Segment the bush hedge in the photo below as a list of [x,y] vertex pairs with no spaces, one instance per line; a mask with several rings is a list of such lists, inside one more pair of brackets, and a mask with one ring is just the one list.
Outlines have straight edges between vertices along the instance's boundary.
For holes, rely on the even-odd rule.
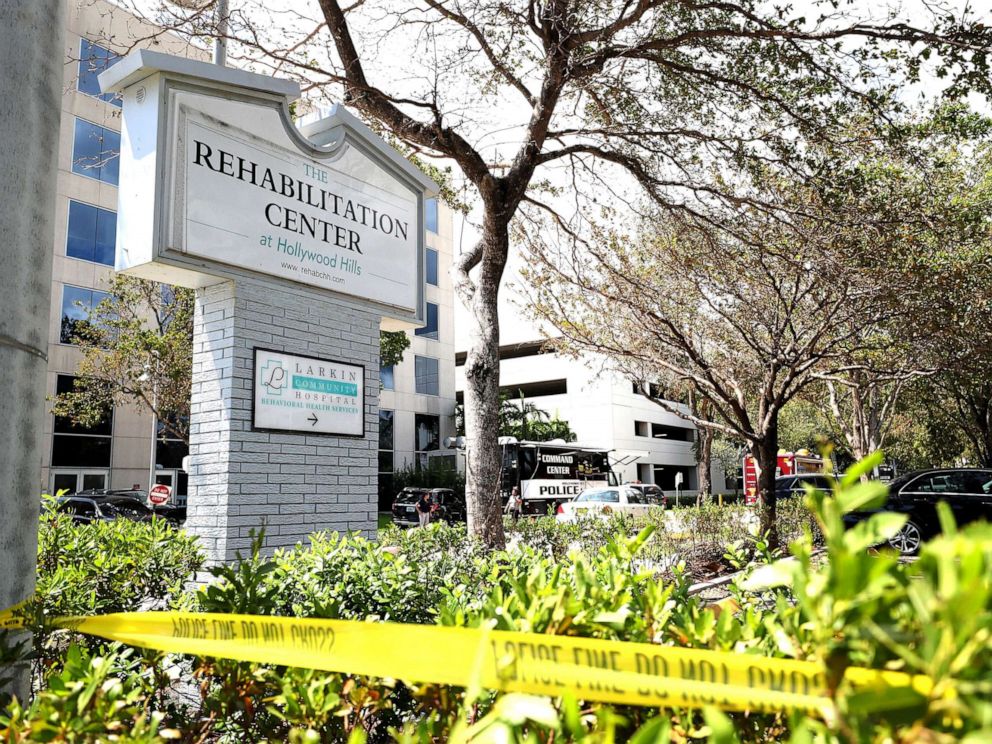
[[[846,476],[834,496],[811,494],[808,500],[824,551],[818,558],[813,533],[798,510],[790,560],[772,557],[761,540],[703,510],[666,534],[662,525],[640,530],[620,520],[598,524],[555,525],[540,521],[521,523],[513,549],[488,554],[466,538],[463,530],[442,525],[404,533],[386,532],[383,545],[355,537],[317,535],[311,543],[264,558],[256,552],[233,565],[214,570],[214,582],[195,592],[177,597],[173,586],[153,592],[155,601],[180,601],[203,610],[343,618],[365,618],[464,626],[495,622],[501,628],[750,653],[822,662],[836,705],[836,714],[823,721],[801,716],[639,708],[510,694],[468,694],[465,689],[200,658],[141,653],[115,645],[70,646],[47,673],[45,686],[28,705],[13,701],[0,716],[0,740],[14,742],[43,740],[328,741],[684,742],[691,740],[758,742],[983,742],[992,739],[992,530],[983,523],[958,531],[945,513],[945,535],[924,546],[916,563],[901,562],[892,553],[869,549],[899,528],[901,517],[881,513],[846,533],[840,518],[845,511],[874,506],[884,495],[884,487],[859,481],[858,470]],[[717,518],[712,544],[726,536],[736,543],[727,560],[751,562],[751,568],[731,585],[735,611],[713,607],[689,592],[688,561],[681,556],[659,575],[658,564],[666,544],[688,554],[703,544],[681,536]],[[932,692],[878,696],[851,688],[841,673],[850,665],[915,672],[933,680]]]

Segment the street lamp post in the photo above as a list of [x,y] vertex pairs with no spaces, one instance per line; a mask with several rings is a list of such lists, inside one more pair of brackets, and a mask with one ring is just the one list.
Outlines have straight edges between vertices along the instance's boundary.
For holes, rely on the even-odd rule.
[[150,353],[154,360],[154,368],[151,362],[145,364],[143,373],[137,379],[142,382],[152,381],[152,419],[148,487],[148,493],[151,494],[151,489],[155,486],[156,474],[157,437],[158,421],[157,411],[158,407],[158,379],[160,356],[158,351],[154,350]]
[[217,35],[214,42],[213,59],[214,64],[221,66],[226,66],[227,50],[228,12],[228,0],[217,0],[215,11],[215,15],[217,30]]

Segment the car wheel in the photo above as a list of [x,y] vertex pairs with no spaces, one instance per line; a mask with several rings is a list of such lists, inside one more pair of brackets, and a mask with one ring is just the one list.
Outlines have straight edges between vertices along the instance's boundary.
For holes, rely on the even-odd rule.
[[918,525],[911,520],[908,520],[900,531],[889,540],[889,545],[897,550],[904,555],[915,555],[918,551],[923,540],[922,533]]

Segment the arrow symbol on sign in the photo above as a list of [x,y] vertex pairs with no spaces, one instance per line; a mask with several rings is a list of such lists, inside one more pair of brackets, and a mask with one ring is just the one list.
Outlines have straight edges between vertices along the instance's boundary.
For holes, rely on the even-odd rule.
[[311,426],[315,426],[318,422],[318,419],[315,413],[311,411],[311,416],[307,418],[307,420],[312,422]]

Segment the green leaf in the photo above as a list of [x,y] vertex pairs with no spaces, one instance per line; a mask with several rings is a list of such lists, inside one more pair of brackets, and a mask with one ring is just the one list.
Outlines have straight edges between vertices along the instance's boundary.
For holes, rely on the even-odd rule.
[[835,498],[842,514],[858,511],[868,510],[882,507],[887,502],[888,488],[885,484],[878,481],[867,481],[848,487],[839,488]]
[[740,585],[747,591],[758,591],[783,586],[791,586],[793,579],[793,573],[796,563],[784,560],[762,566],[749,575]]
[[703,713],[706,723],[710,730],[710,735],[708,740],[709,744],[738,744],[739,740],[732,721],[728,716],[718,709],[709,707],[704,709]]
[[622,630],[631,611],[629,607],[625,606],[617,610],[600,612],[593,617],[593,621],[600,624],[608,626],[616,630]]
[[952,511],[946,502],[941,501],[937,505],[936,510],[941,529],[942,534],[948,537],[952,537],[957,534],[957,526]]
[[883,454],[880,450],[874,452],[851,466],[844,474],[841,479],[841,487],[849,486],[857,482],[864,476],[871,474],[877,466],[881,464],[883,460]]
[[671,741],[670,734],[670,722],[665,716],[657,716],[650,719],[639,728],[631,737],[628,741],[628,744],[667,744]]
[[891,512],[880,512],[857,524],[845,534],[845,544],[853,552],[859,552],[873,546],[885,543],[902,529],[908,519],[908,515]]

